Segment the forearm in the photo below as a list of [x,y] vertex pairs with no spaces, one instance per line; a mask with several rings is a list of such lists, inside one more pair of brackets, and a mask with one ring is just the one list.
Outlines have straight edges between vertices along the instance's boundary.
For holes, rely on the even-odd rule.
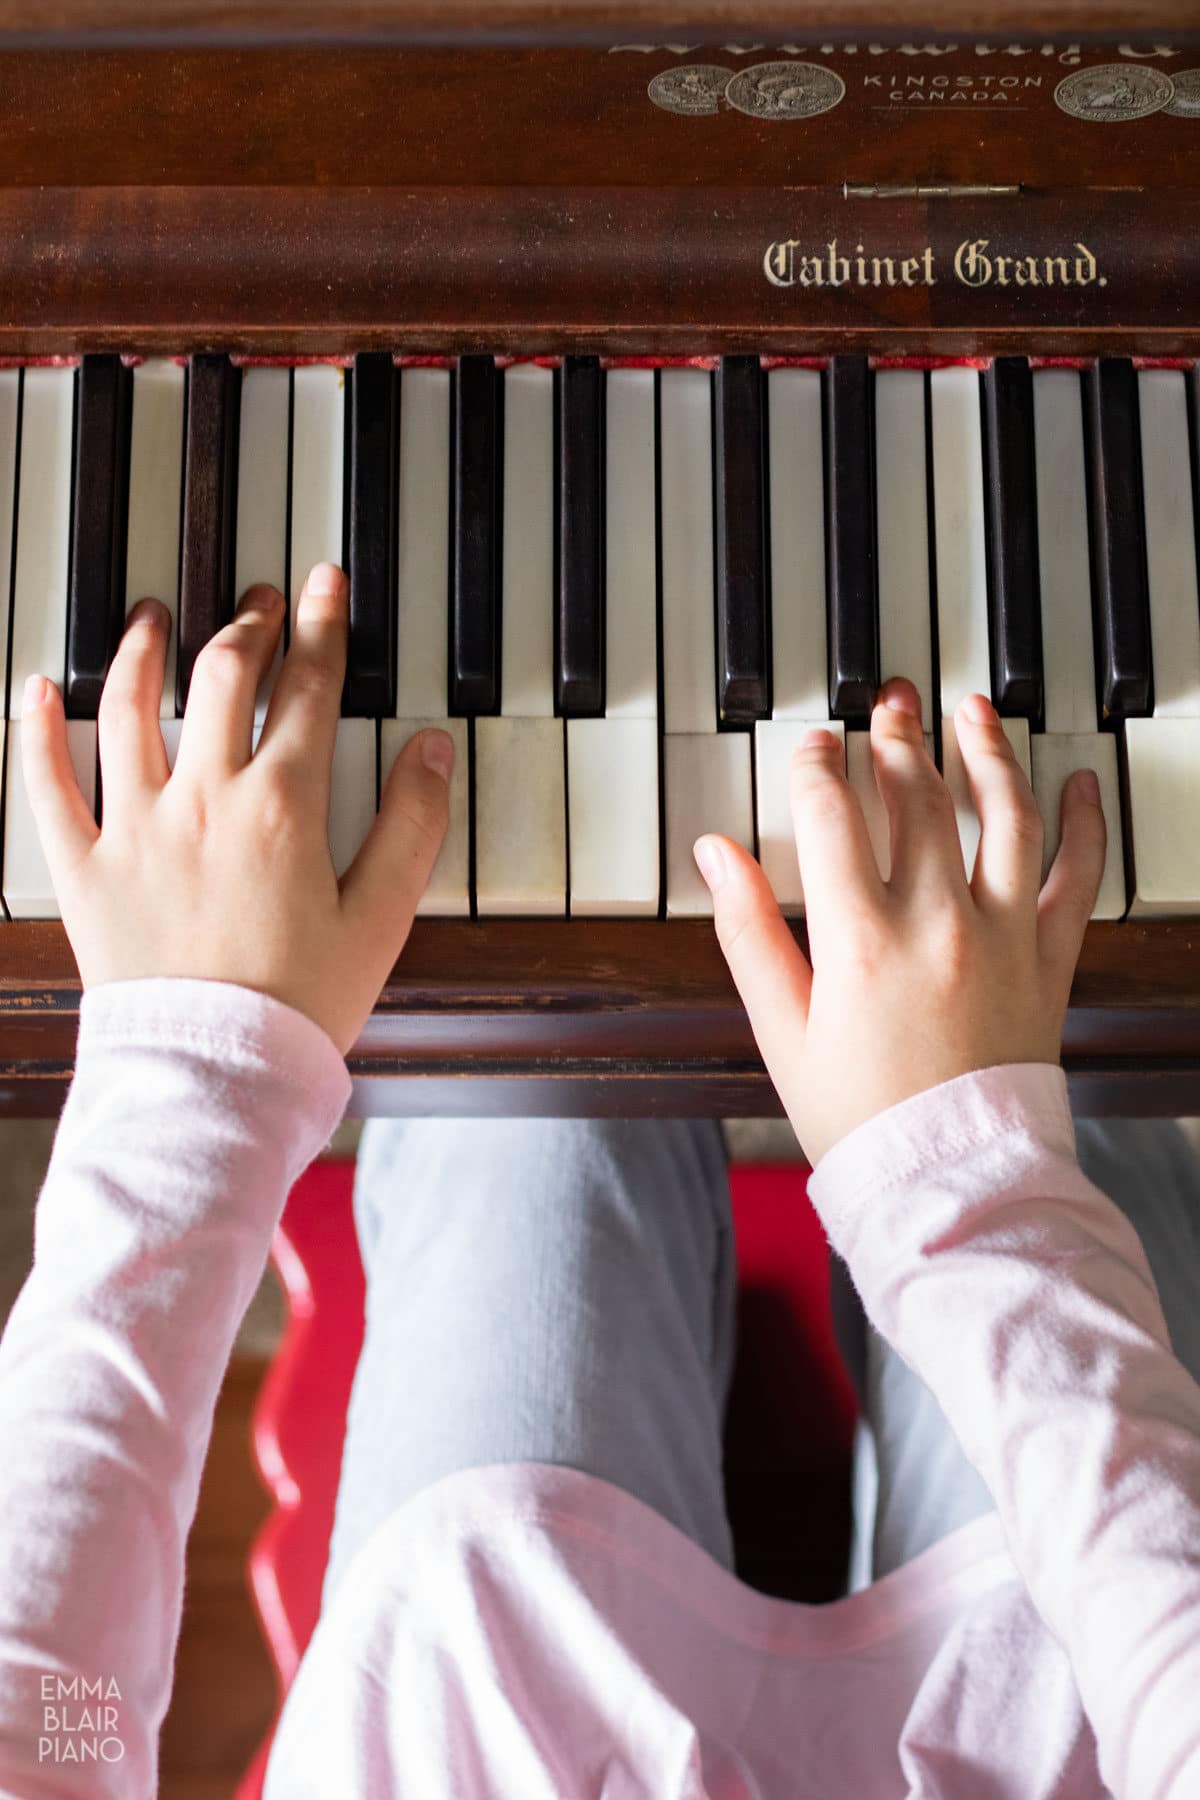
[[1061,1071],[1029,1065],[968,1076],[905,1103],[841,1142],[820,1165],[812,1189],[833,1241],[846,1258],[872,1320],[929,1385],[996,1501],[1012,1551],[1039,1612],[1066,1647],[1100,1747],[1102,1773],[1116,1794],[1156,1795],[1188,1791],[1172,1784],[1200,1773],[1200,1390],[1174,1356],[1145,1255],[1130,1223],[1078,1170]]
[[[26,1794],[143,1794],[152,1791],[157,1737],[169,1697],[181,1611],[185,1540],[193,1518],[217,1394],[239,1323],[262,1275],[273,1229],[290,1183],[324,1141],[346,1102],[345,1065],[323,1032],[279,1003],[216,983],[134,982],[96,989],[84,998],[76,1069],[35,1220],[35,1263],[0,1343],[0,1786]],[[120,1760],[80,1765],[38,1758],[44,1709],[43,1676],[115,1683]]]

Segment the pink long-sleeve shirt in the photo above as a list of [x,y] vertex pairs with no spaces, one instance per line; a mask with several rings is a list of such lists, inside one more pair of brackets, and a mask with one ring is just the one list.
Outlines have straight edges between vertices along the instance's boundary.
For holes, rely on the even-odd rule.
[[[566,1469],[527,1465],[464,1471],[415,1495],[362,1546],[316,1632],[286,1705],[267,1777],[268,1799],[728,1800],[1121,1796],[1194,1800],[1200,1795],[1200,1390],[1173,1356],[1149,1268],[1132,1227],[1078,1169],[1061,1071],[1020,1065],[967,1076],[901,1104],[844,1139],[819,1165],[809,1191],[876,1324],[933,1389],[998,1507],[875,1585],[823,1608],[780,1602],[746,1589],[661,1516],[614,1486]],[[319,1028],[281,1004],[227,985],[178,980],[100,987],[83,999],[76,1072],[36,1217],[35,1264],[0,1341],[0,1793],[26,1800],[151,1796],[180,1623],[185,1549],[222,1374],[291,1181],[327,1138],[349,1096],[343,1059]]]

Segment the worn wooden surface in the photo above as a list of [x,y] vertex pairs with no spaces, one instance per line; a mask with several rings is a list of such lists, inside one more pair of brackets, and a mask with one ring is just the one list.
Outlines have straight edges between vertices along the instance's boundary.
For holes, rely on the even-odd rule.
[[[421,920],[350,1057],[356,1113],[411,1112],[740,1116],[780,1110],[708,922]],[[1081,1104],[1091,1111],[1176,1114],[1200,1112],[1200,920],[1090,925],[1074,985],[1063,1055]],[[61,924],[30,922],[0,926],[0,1110],[41,1116],[58,1110],[70,1075],[80,991],[74,961]]]
[[[586,350],[607,355],[865,351],[881,354],[1184,352],[1200,347],[1200,119],[1163,112],[1113,125],[1070,117],[1054,102],[1058,82],[1080,69],[1125,57],[1125,68],[1178,71],[1200,60],[1200,49],[1082,48],[1065,40],[908,55],[888,47],[820,45],[787,53],[837,73],[846,91],[834,109],[809,119],[755,119],[723,103],[712,116],[683,117],[651,103],[651,78],[691,61],[715,62],[733,73],[761,59],[761,48],[446,47],[274,47],[0,51],[6,129],[0,136],[0,354],[33,355],[96,349],[342,354],[373,346],[413,352]],[[883,258],[880,282],[851,279],[778,287],[763,269],[769,245],[792,238],[807,254]],[[994,258],[1075,259],[1081,243],[1095,262],[1091,281],[1020,284],[1014,272],[979,282],[955,273],[956,251],[977,242]],[[854,190],[892,184],[946,187],[937,197],[869,198]],[[926,252],[930,279],[911,279]]]

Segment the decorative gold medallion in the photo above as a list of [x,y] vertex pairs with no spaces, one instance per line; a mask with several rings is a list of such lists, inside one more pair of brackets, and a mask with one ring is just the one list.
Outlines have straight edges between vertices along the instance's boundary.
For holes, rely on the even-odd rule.
[[651,102],[666,111],[683,116],[711,116],[717,113],[731,74],[729,68],[702,64],[677,66],[661,72],[652,79],[647,89]]
[[766,62],[741,70],[730,79],[724,93],[729,105],[749,117],[766,120],[793,120],[810,118],[828,112],[841,101],[846,91],[843,79],[831,69],[809,62]]
[[1110,123],[1138,120],[1168,107],[1176,93],[1173,80],[1161,72],[1138,65],[1107,64],[1082,69],[1064,78],[1054,91],[1055,103],[1068,115],[1082,120]]

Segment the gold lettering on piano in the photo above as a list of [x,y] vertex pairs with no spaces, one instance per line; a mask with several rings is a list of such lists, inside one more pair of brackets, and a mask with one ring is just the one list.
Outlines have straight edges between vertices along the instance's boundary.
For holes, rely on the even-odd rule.
[[[888,288],[938,285],[934,249],[927,245],[912,255],[876,254],[857,242],[851,252],[841,249],[836,238],[817,251],[807,247],[798,239],[779,240],[767,246],[761,266],[770,285],[782,288]],[[965,287],[1106,287],[1108,278],[1100,273],[1095,255],[1079,241],[1063,253],[1037,255],[998,251],[988,239],[964,239],[957,247],[949,264],[953,278]]]
[[1129,60],[1170,59],[1182,54],[1179,48],[1159,43],[1143,48],[1127,43],[1114,46],[1084,47],[1080,44],[976,43],[889,44],[841,41],[810,45],[793,44],[733,43],[711,46],[694,43],[623,43],[610,46],[608,54],[627,54],[692,56],[709,48],[737,58],[768,53],[776,57],[819,55],[824,56],[934,58],[967,54],[980,59],[998,56],[1013,58],[1040,56],[1070,67],[1083,66],[1086,57],[1111,59],[1112,55]]
[[1073,255],[1043,256],[1017,256],[1000,254],[990,250],[989,239],[962,242],[956,250],[953,263],[955,276],[963,285],[974,288],[994,286],[1107,286],[1107,278],[1099,273],[1095,256],[1080,242],[1072,246]]

